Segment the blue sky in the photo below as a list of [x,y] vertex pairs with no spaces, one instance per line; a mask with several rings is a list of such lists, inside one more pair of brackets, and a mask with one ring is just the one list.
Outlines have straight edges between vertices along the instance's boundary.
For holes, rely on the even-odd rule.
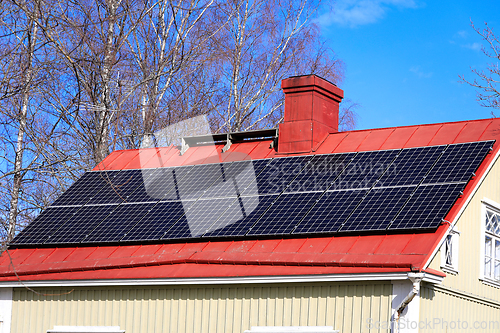
[[476,100],[476,89],[468,85],[459,83],[459,74],[469,79],[475,78],[470,68],[483,69],[491,60],[481,53],[482,38],[471,28],[470,21],[482,30],[485,21],[500,35],[500,1],[479,1],[361,0],[338,0],[321,9],[318,20],[322,33],[328,44],[345,64],[345,80],[340,86],[344,91],[345,97],[359,103],[357,129],[386,127],[487,118],[491,117],[491,109],[480,106]]

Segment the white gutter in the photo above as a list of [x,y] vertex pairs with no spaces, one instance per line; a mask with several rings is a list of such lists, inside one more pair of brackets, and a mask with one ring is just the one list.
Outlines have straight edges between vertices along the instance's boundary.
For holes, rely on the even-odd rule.
[[[150,285],[198,285],[202,284],[206,285],[268,283],[293,283],[316,282],[334,282],[363,281],[403,281],[408,279],[408,275],[414,273],[401,272],[399,273],[377,273],[355,274],[336,274],[314,275],[278,276],[261,276],[239,277],[193,278],[169,278],[147,279],[111,279],[103,280],[99,279],[87,280],[55,280],[33,281],[18,281],[0,282],[0,288],[13,287],[59,287],[63,286],[74,287],[81,286],[85,287],[92,286],[136,286],[141,285],[145,286]],[[440,284],[444,278],[440,276],[428,273],[418,273],[423,275],[423,280],[430,283]]]

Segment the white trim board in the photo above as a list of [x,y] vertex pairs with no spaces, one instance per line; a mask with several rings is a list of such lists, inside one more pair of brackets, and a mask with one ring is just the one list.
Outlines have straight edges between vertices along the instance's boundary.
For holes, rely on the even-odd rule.
[[[85,286],[136,286],[140,285],[144,286],[153,285],[195,285],[248,284],[287,283],[322,282],[344,282],[357,281],[361,282],[372,281],[385,281],[404,280],[408,279],[408,272],[401,272],[399,273],[378,273],[354,274],[305,275],[289,276],[238,277],[197,278],[172,278],[150,279],[124,279],[92,280],[62,280],[40,281],[24,281],[0,282],[0,288],[25,287],[55,287],[66,286],[70,287]],[[424,277],[423,281],[435,284],[440,284],[444,277],[428,273],[423,273]]]

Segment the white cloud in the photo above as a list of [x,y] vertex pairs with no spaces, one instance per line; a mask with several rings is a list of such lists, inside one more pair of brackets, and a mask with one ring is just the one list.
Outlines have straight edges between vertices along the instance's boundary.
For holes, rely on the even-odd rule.
[[327,25],[336,24],[346,26],[355,27],[359,25],[363,25],[376,22],[384,18],[388,10],[394,7],[401,9],[404,8],[417,8],[417,4],[415,0],[339,0],[333,5],[333,9],[331,12],[321,15],[318,20],[321,25]]
[[425,72],[422,70],[421,70],[420,66],[414,66],[410,68],[409,71],[414,73],[415,74],[420,78],[431,78],[433,74],[432,72]]
[[481,51],[482,47],[482,45],[481,43],[475,42],[476,43],[462,44],[461,47],[469,49],[476,51]]

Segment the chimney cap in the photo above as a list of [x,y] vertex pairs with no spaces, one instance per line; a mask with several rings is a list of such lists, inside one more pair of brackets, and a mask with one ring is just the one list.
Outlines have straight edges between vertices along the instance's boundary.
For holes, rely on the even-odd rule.
[[339,102],[343,99],[344,95],[342,90],[333,83],[325,79],[314,74],[309,74],[311,75],[293,76],[282,80],[282,84],[281,84],[283,91],[285,94],[289,93],[311,91],[316,91],[320,93],[336,100]]

